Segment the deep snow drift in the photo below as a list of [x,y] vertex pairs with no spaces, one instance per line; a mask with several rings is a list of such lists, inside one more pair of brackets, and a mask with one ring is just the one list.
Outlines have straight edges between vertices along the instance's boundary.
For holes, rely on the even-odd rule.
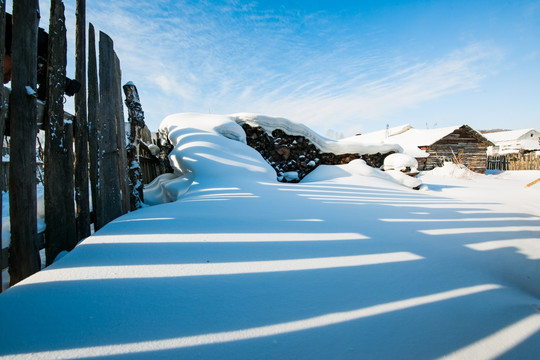
[[537,359],[540,355],[540,187],[523,188],[525,184],[540,176],[540,172],[505,173],[495,176],[477,176],[450,165],[422,175],[423,190],[414,191],[358,161],[339,166],[320,166],[299,184],[276,183],[274,170],[252,149],[243,143],[238,124],[229,117],[192,115],[170,117],[164,122],[176,147],[171,157],[179,177],[164,179],[147,194],[157,202],[170,201],[129,213],[106,226],[53,265],[0,295],[0,358],[70,358],[153,359],[166,358],[233,359],[428,359],[446,357],[450,359]]

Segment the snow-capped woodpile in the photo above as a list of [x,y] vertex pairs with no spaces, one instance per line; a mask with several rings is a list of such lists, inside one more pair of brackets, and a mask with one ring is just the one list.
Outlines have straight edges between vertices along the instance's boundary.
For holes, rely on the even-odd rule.
[[382,153],[358,155],[360,154],[342,154],[338,155],[331,153],[326,153],[322,152],[304,136],[295,136],[286,134],[283,130],[279,129],[273,130],[271,135],[260,127],[253,127],[245,123],[241,125],[246,133],[247,144],[259,152],[263,157],[275,170],[280,181],[287,182],[298,182],[318,166],[321,165],[337,165],[346,164],[355,159],[363,159],[369,165],[373,167],[380,168],[383,164],[385,157],[391,153],[381,154]]

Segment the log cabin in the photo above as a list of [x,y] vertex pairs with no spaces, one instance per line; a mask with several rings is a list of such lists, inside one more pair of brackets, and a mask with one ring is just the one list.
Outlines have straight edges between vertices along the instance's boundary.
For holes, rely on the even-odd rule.
[[433,129],[415,129],[408,125],[393,128],[357,136],[357,141],[378,143],[397,144],[403,148],[403,152],[417,158],[419,171],[430,170],[438,166],[442,166],[443,162],[450,161],[464,165],[473,171],[480,173],[486,173],[487,147],[494,144],[478,132],[467,125],[449,127]]

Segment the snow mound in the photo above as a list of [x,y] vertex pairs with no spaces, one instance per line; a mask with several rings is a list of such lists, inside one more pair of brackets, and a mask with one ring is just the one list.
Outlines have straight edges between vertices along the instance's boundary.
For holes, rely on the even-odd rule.
[[419,189],[422,184],[422,181],[415,177],[410,176],[398,170],[389,170],[391,171],[386,171],[385,173],[392,177],[396,182],[404,186],[414,189]]
[[162,121],[160,128],[167,129],[171,143],[175,147],[169,156],[174,170],[181,174],[196,174],[198,182],[209,181],[218,177],[222,180],[230,178],[237,181],[248,176],[252,179],[269,180],[275,180],[275,172],[264,160],[257,151],[247,146],[245,133],[241,126],[235,123],[230,115],[216,115],[183,113],[169,116]]
[[147,146],[150,151],[152,155],[157,156],[159,155],[160,149],[157,145],[153,144],[148,144]]
[[187,191],[192,182],[188,176],[180,176],[171,173],[167,173],[159,176],[150,183],[145,186],[143,190],[144,194],[144,203],[148,205],[155,205],[163,203],[175,201],[183,194]]
[[[289,171],[291,172],[285,172],[282,177],[283,178],[287,180],[289,182],[298,181],[300,180],[298,172],[294,171]],[[278,180],[281,180],[279,177],[278,178]]]
[[[252,126],[260,126],[270,132],[278,128],[290,134],[304,136],[325,152],[331,152],[339,154],[350,153],[371,153],[395,151],[401,149],[388,145],[369,145],[354,143],[346,143],[325,139],[301,124],[296,124],[286,119],[252,114],[216,115],[189,113],[181,113],[166,117],[160,125],[160,129],[166,131],[174,148],[168,157],[175,173],[162,175],[144,188],[144,200],[146,205],[154,205],[179,200],[211,184],[219,182],[221,187],[225,183],[235,187],[241,184],[249,187],[258,182],[276,182],[276,173],[257,151],[247,145],[245,132],[240,125],[246,123]],[[420,182],[403,174],[384,173],[367,165],[362,159],[336,167],[338,173],[344,171],[347,176],[366,176],[380,178],[412,188],[419,186]],[[298,172],[291,171],[282,175],[289,181],[298,180]],[[323,176],[327,179],[338,176],[327,170],[319,172],[319,176]],[[412,161],[407,157],[407,162]]]
[[193,186],[200,188],[215,182],[236,184],[247,181],[275,181],[276,176],[272,167],[262,158],[258,152],[247,145],[245,131],[233,120],[232,116],[188,113],[169,115],[162,122],[159,128],[166,131],[174,148],[168,157],[175,173],[162,175],[144,188],[144,200],[146,204],[151,205],[175,201],[187,194]]
[[320,181],[325,181],[337,178],[350,177],[363,177],[376,178],[382,181],[390,183],[396,183],[411,188],[411,189],[420,187],[422,183],[419,179],[410,176],[398,170],[384,171],[370,167],[364,160],[358,159],[344,165],[321,165],[303,179],[301,183],[315,182]]
[[447,177],[465,179],[472,179],[481,175],[472,171],[465,166],[457,164],[450,162],[444,162],[443,167],[437,167],[432,170],[424,172],[427,174],[440,177]]
[[385,158],[383,167],[385,171],[390,170],[406,170],[408,167],[412,171],[417,171],[418,165],[417,160],[413,157],[409,155],[405,154],[396,153],[390,155]]

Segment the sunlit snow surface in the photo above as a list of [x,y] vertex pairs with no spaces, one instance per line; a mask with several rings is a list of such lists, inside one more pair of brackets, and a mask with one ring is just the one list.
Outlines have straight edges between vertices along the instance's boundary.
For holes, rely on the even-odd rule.
[[0,295],[0,358],[219,359],[429,359],[447,357],[451,359],[536,359],[540,357],[540,187],[525,188],[526,184],[540,177],[540,172],[507,173],[490,176],[470,174],[452,165],[421,175],[424,190],[414,191],[383,175],[377,176],[360,161],[341,166],[321,166],[298,184],[276,183],[274,170],[242,140],[241,128],[227,116],[181,115],[164,121],[176,146],[171,161],[177,168],[177,175],[156,199],[176,200],[134,211],[106,226],[53,265]]

